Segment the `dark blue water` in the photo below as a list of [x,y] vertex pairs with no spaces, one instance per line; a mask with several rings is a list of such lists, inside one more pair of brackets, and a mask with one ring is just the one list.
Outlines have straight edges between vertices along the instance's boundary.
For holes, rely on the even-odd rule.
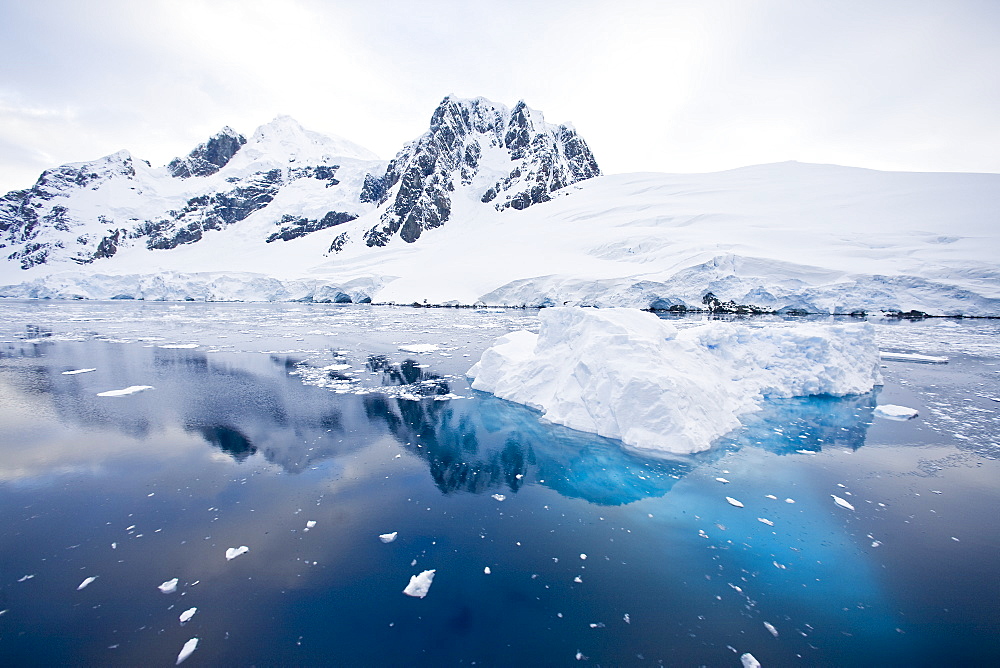
[[[219,346],[239,333],[232,310],[195,332],[200,316],[139,338],[135,327],[112,343],[108,324],[40,315],[0,346],[0,656],[4,665],[172,665],[187,639],[200,639],[186,665],[616,665],[739,665],[739,655],[749,651],[764,665],[986,665],[1000,649],[998,529],[996,356],[981,352],[956,356],[950,365],[888,365],[881,395],[777,401],[706,455],[667,461],[635,457],[608,440],[541,423],[533,411],[470,390],[458,371],[471,364],[506,316],[433,313],[430,320],[385,340],[358,330],[357,311],[315,313],[340,331],[299,332],[286,326],[311,314],[268,306],[256,320],[286,323],[253,345]],[[904,423],[873,419],[875,403],[899,403],[921,409],[920,419]],[[402,595],[410,576],[433,568],[437,573],[425,599]],[[444,351],[410,356],[392,344],[417,340],[422,332]],[[420,310],[363,316],[389,332],[398,314],[417,319]],[[97,393],[136,385],[155,388],[127,396],[99,397]],[[102,311],[103,322],[129,330],[116,317],[137,313]],[[168,348],[187,332],[200,348]],[[250,551],[227,562],[225,549],[246,545]],[[177,591],[163,594],[156,586],[177,577]],[[194,606],[198,612],[183,626],[177,616]],[[853,504],[854,512],[835,505],[832,493]]]

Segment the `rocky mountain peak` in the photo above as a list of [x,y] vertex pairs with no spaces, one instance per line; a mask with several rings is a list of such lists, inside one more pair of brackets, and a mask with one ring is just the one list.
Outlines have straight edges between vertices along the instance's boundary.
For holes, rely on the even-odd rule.
[[390,163],[382,176],[368,175],[361,198],[385,206],[379,224],[364,233],[365,244],[382,247],[397,235],[407,242],[416,241],[423,231],[444,224],[451,215],[452,199],[458,191],[484,203],[491,203],[499,210],[510,208],[520,209],[549,200],[552,192],[571,184],[601,174],[596,161],[583,139],[569,126],[547,124],[541,114],[520,101],[511,109],[483,98],[464,99],[448,96],[434,109],[427,132],[403,148]]
[[208,176],[215,173],[227,165],[235,154],[246,144],[246,139],[226,125],[219,133],[211,137],[208,141],[198,145],[186,158],[175,158],[166,167],[173,177],[186,178],[194,176]]

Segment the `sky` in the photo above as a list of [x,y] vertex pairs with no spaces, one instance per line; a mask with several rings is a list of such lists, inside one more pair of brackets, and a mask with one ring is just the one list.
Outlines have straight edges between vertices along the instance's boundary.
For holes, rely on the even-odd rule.
[[30,186],[44,168],[101,157],[124,148],[156,166],[187,152],[227,125],[246,135],[281,113],[290,115],[309,129],[350,139],[387,159],[426,130],[432,111],[444,96],[482,97],[511,106],[522,99],[552,123],[572,123],[590,145],[604,173],[713,171],[787,160],[837,164],[887,170],[1000,172],[1000,2],[993,0],[422,0],[0,0],[0,192]]

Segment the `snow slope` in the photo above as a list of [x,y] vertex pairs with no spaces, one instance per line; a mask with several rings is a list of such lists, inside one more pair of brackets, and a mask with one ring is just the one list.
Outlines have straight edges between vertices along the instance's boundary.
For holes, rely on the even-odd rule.
[[[359,195],[386,164],[368,161],[369,154],[339,139],[328,145],[290,120],[278,119],[257,132],[222,169],[208,177],[156,180],[157,170],[133,159],[134,181],[163,208],[192,195],[192,184],[244,179],[280,164],[287,175],[297,160],[337,162],[340,185],[331,188],[318,178],[287,179],[268,206],[234,224],[200,231],[198,243],[182,243],[169,250],[150,250],[142,243],[121,243],[114,256],[84,265],[50,263],[21,270],[14,261],[0,268],[0,295],[37,297],[305,299],[338,293],[375,302],[527,306],[584,305],[648,308],[700,308],[708,291],[721,301],[767,309],[835,313],[915,310],[937,315],[1000,316],[1000,174],[906,173],[788,162],[706,174],[624,174],[589,178],[554,189],[525,209],[483,201],[482,188],[515,163],[504,161],[513,149],[485,148],[469,186],[463,186],[459,172],[440,172],[465,150],[434,153],[437,184],[450,183],[447,226],[423,226],[419,238],[408,244],[397,232],[370,246],[362,241],[373,229],[385,229],[387,214],[400,213],[398,181],[381,205]],[[281,227],[276,213],[315,221],[329,211],[346,211],[358,219],[283,241],[266,244],[263,239]],[[87,205],[117,219],[139,214],[128,183],[111,180],[99,188],[118,188],[121,196],[109,207],[95,190]],[[421,139],[431,150],[451,126],[460,137],[464,108],[486,108],[481,100],[458,102],[446,98],[454,124],[440,123]],[[491,134],[475,131],[460,146],[484,145]],[[399,165],[414,163],[415,144],[398,154]],[[149,291],[153,276],[170,287]],[[556,131],[539,120],[539,136]],[[240,291],[225,286],[241,279],[247,283]],[[497,105],[494,113],[513,113]],[[533,157],[523,165],[543,164]]]

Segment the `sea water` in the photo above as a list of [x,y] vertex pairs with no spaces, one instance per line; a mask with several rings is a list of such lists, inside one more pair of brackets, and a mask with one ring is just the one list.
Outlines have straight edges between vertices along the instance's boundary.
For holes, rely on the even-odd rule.
[[[532,311],[414,309],[323,305],[3,302],[0,314],[0,657],[9,665],[171,665],[191,638],[199,641],[184,665],[737,665],[746,651],[766,665],[983,665],[1000,651],[998,556],[1000,327],[989,321],[878,322],[882,349],[948,356],[948,364],[884,363],[885,386],[876,393],[846,398],[818,397],[773,402],[705,454],[673,459],[635,457],[613,441],[540,422],[537,412],[471,390],[463,374],[497,335],[538,324]],[[876,418],[874,407],[888,402],[919,410],[913,421]],[[423,599],[402,593],[411,577],[433,569],[435,575]]]

